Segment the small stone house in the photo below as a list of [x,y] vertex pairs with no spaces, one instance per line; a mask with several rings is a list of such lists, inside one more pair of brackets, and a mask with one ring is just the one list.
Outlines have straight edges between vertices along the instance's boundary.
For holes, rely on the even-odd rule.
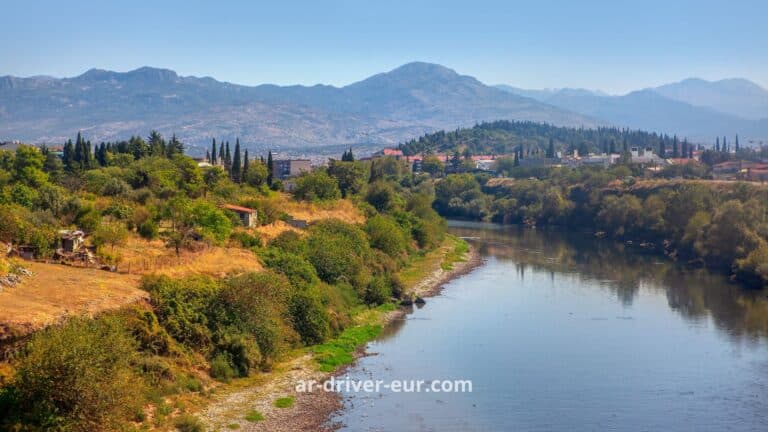
[[254,209],[228,204],[223,206],[223,208],[232,211],[238,215],[243,226],[248,227],[253,227],[257,226],[257,211]]
[[84,245],[84,232],[79,230],[60,230],[59,234],[61,241],[61,247],[63,251],[69,253],[73,253],[79,251]]

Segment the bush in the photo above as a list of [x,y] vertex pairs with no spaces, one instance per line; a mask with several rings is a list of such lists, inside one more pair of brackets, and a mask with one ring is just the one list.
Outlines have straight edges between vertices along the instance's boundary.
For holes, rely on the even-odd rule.
[[392,296],[392,291],[386,279],[382,277],[374,277],[365,289],[364,300],[368,305],[379,305],[388,302]]
[[250,234],[246,232],[235,232],[230,235],[230,239],[238,243],[243,247],[249,249],[257,247],[261,247],[263,244],[261,238]]
[[228,356],[224,353],[220,353],[211,360],[210,365],[210,375],[214,378],[224,382],[227,382],[233,378],[236,374],[233,367],[230,363]]
[[152,240],[158,237],[159,233],[159,229],[157,223],[151,220],[147,220],[139,225],[138,230],[139,235],[143,238],[148,240]]
[[275,360],[290,346],[296,343],[299,336],[294,332],[288,317],[289,294],[292,289],[287,279],[283,276],[268,272],[250,273],[229,278],[225,280],[216,300],[215,309],[212,313],[215,322],[222,328],[228,328],[232,331],[253,335],[262,357],[261,367],[269,367],[271,361]]
[[320,343],[324,341],[329,333],[329,317],[322,303],[318,292],[312,290],[296,293],[291,299],[290,308],[290,313],[294,328],[300,336],[303,343],[309,345]]
[[286,252],[301,256],[306,255],[308,250],[306,241],[297,233],[293,231],[285,231],[273,239],[269,244],[272,247],[280,249]]
[[257,367],[261,361],[261,357],[255,340],[248,336],[241,334],[225,334],[217,344],[217,350],[219,353],[216,358],[218,359],[223,355],[231,368],[235,376],[244,377],[248,376],[251,369]]
[[173,338],[190,347],[204,350],[211,346],[211,332],[209,328],[208,314],[219,287],[212,279],[205,277],[193,277],[175,280],[165,276],[146,276],[142,282],[142,287],[151,294],[151,303],[155,309],[158,320]]
[[204,432],[205,428],[201,421],[197,418],[191,415],[182,415],[175,421],[174,425],[178,431],[183,432]]
[[261,258],[266,266],[286,276],[294,287],[301,288],[313,285],[319,281],[317,274],[313,266],[303,257],[290,252],[284,251],[276,247],[269,247],[261,253]]
[[100,429],[119,421],[134,411],[140,389],[139,380],[131,368],[135,357],[135,341],[127,334],[120,321],[111,316],[99,319],[73,318],[60,327],[51,327],[34,335],[18,364],[16,384],[24,411],[35,417],[29,420],[46,428],[59,428],[85,431]]
[[392,218],[378,215],[368,219],[365,226],[365,230],[370,240],[370,245],[375,248],[381,250],[391,257],[396,257],[400,256],[407,251],[407,239],[402,229]]
[[304,173],[296,179],[296,184],[293,193],[295,199],[311,201],[322,201],[339,199],[341,196],[337,181],[331,177],[323,170],[318,170],[311,173]]

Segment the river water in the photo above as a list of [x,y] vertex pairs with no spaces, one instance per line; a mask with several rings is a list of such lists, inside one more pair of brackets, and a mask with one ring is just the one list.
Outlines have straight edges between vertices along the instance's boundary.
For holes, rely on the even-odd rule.
[[347,373],[351,380],[449,380],[472,380],[472,392],[394,392],[383,387],[379,392],[343,392],[345,408],[331,421],[342,423],[344,431],[768,431],[768,300],[765,292],[748,291],[706,271],[689,269],[607,240],[596,240],[585,235],[478,224],[454,223],[450,230],[477,246],[485,260],[484,265],[446,285],[442,293],[389,328],[367,348],[372,355],[360,359]]

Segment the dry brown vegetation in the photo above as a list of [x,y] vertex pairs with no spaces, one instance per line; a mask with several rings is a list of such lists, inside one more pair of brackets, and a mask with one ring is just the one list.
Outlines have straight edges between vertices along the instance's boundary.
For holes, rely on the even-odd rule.
[[148,294],[138,288],[139,276],[108,272],[90,268],[80,268],[61,265],[30,262],[23,262],[24,267],[30,270],[33,274],[14,287],[4,288],[0,295],[0,338],[3,331],[11,329],[18,334],[25,334],[52,324],[69,315],[82,314],[92,315],[104,310],[113,309],[147,298]]
[[192,274],[204,274],[214,276],[221,276],[231,272],[254,271],[260,271],[262,267],[255,254],[251,251],[240,248],[211,246],[195,251],[183,250],[177,257],[173,249],[166,247],[163,241],[158,240],[148,241],[135,237],[131,237],[124,246],[117,249],[123,258],[119,270],[133,274],[143,274],[158,273],[176,277],[184,276]]

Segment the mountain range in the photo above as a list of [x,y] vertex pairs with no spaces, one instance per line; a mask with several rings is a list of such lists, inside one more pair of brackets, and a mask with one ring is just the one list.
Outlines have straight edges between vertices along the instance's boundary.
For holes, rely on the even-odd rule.
[[747,79],[728,79],[717,81],[706,81],[695,77],[678,82],[639,90],[622,95],[609,95],[600,91],[568,88],[535,90],[518,88],[507,85],[496,85],[499,89],[598,119],[609,124],[677,135],[701,142],[708,143],[718,136],[739,134],[754,144],[768,140],[768,91]]
[[153,128],[168,136],[173,133],[199,151],[213,138],[233,140],[238,137],[251,148],[298,149],[328,145],[378,144],[392,145],[435,130],[471,126],[478,122],[502,119],[535,121],[567,126],[586,127],[614,125],[669,133],[709,142],[714,136],[739,134],[746,139],[761,140],[768,138],[768,101],[766,90],[746,80],[726,80],[715,82],[691,80],[617,96],[581,89],[525,90],[507,86],[490,86],[440,65],[414,62],[343,87],[324,85],[307,86],[241,85],[218,81],[209,77],[180,76],[172,70],[144,67],[126,73],[93,69],[73,78],[34,77],[22,78],[7,76],[0,77],[0,140],[60,143],[81,131],[92,141],[123,139],[133,134],[145,135]]

